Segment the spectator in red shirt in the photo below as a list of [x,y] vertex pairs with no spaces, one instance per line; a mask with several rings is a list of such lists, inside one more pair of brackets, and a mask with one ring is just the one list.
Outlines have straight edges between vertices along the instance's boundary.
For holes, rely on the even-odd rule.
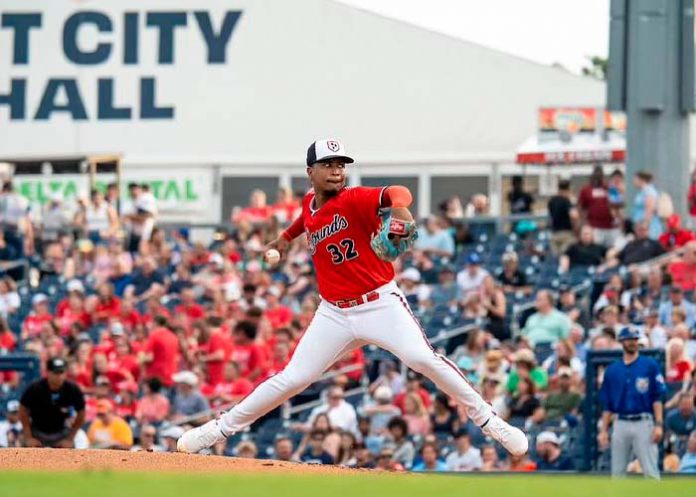
[[116,409],[115,411],[117,415],[129,421],[135,418],[138,405],[137,395],[138,389],[137,383],[128,381],[121,381],[116,386],[116,390],[118,394]]
[[160,297],[154,295],[147,299],[147,301],[145,313],[141,317],[141,322],[147,326],[152,325],[156,316],[162,316],[171,319],[171,315],[169,311],[165,306],[161,304]]
[[16,389],[19,385],[19,374],[15,371],[0,371],[0,387],[11,389]]
[[17,342],[16,338],[12,332],[7,325],[4,319],[0,319],[0,354],[14,351]]
[[31,337],[38,336],[41,332],[43,325],[54,318],[49,311],[48,299],[45,294],[40,293],[33,296],[32,301],[33,310],[26,318],[22,326],[21,338],[24,340]]
[[142,317],[138,311],[136,310],[134,301],[130,298],[124,298],[120,304],[120,309],[118,313],[115,317],[121,322],[127,331],[133,331],[138,324],[142,321]]
[[596,243],[608,247],[612,247],[619,235],[619,230],[615,222],[615,218],[612,212],[609,200],[609,193],[605,181],[603,171],[601,166],[596,166],[590,178],[589,184],[581,189],[578,199],[578,205],[585,221],[594,229]]
[[75,354],[75,359],[69,363],[69,371],[71,379],[75,381],[85,392],[90,392],[93,384],[92,371],[92,352],[93,348],[91,340],[83,340],[78,343]]
[[113,355],[110,359],[110,366],[119,371],[121,371],[124,376],[129,376],[131,382],[137,382],[140,376],[140,366],[136,357],[133,353],[128,339],[123,335],[115,337],[116,342]]
[[226,261],[227,260],[233,264],[236,264],[242,261],[243,259],[235,240],[229,237],[224,243],[221,249],[221,253]]
[[277,287],[273,286],[268,289],[265,295],[266,303],[266,308],[264,312],[264,316],[270,323],[273,329],[283,328],[289,326],[293,318],[293,314],[290,308],[287,307],[280,304],[279,300],[280,296],[280,291]]
[[122,381],[131,381],[133,380],[132,376],[128,370],[120,368],[119,363],[109,360],[105,354],[101,353],[95,353],[93,359],[93,374],[97,376],[103,376],[109,379],[111,388]]
[[216,316],[211,316],[206,323],[197,323],[196,327],[199,331],[198,360],[207,364],[207,383],[214,387],[223,380],[223,373],[225,362],[228,358],[232,346],[230,338],[226,336],[221,327],[222,323],[222,319]]
[[204,243],[200,242],[196,242],[190,255],[189,264],[194,267],[198,267],[203,266],[209,263],[211,258],[213,255],[208,249]]
[[682,227],[680,215],[676,214],[672,214],[667,220],[667,230],[659,236],[659,241],[665,249],[672,250],[675,248],[680,248],[690,241],[696,239],[694,233]]
[[291,188],[287,187],[281,187],[278,191],[276,202],[273,207],[274,214],[281,223],[289,223],[295,220],[295,219],[299,214],[301,207],[299,200],[295,199]]
[[419,395],[426,409],[429,410],[432,402],[429,392],[421,386],[421,375],[410,371],[407,379],[406,390],[397,395],[394,400],[394,404],[403,412],[405,412],[405,401],[407,396],[412,393],[415,393]]
[[232,222],[235,223],[245,222],[254,224],[266,222],[273,214],[273,208],[267,204],[267,196],[262,190],[256,189],[251,192],[249,206],[238,211],[233,211],[232,218]]
[[203,307],[196,302],[193,288],[182,288],[181,295],[181,303],[175,307],[175,312],[178,314],[183,314],[187,316],[191,322],[201,319],[205,316],[205,311]]
[[683,247],[683,256],[678,260],[669,265],[668,271],[672,278],[673,285],[680,287],[684,291],[691,291],[696,290],[696,241],[690,241]]
[[255,324],[249,321],[244,320],[236,323],[233,333],[233,347],[230,359],[238,363],[240,366],[242,376],[254,382],[264,377],[266,366],[264,363],[264,354],[259,345],[254,342],[257,332],[257,328]]
[[686,352],[684,340],[675,336],[667,342],[666,348],[666,373],[665,378],[667,383],[681,383],[689,378],[693,365]]
[[68,295],[60,301],[58,303],[56,307],[55,313],[57,317],[62,317],[65,310],[70,307],[70,297],[74,296],[78,297],[82,300],[84,297],[85,291],[84,286],[80,280],[74,279],[68,282],[66,286],[68,291]]
[[165,316],[159,315],[154,318],[155,328],[151,330],[143,352],[141,354],[139,361],[146,364],[145,373],[145,378],[159,378],[165,386],[169,387],[173,385],[173,381],[172,376],[177,370],[179,358],[179,341],[177,337],[168,327],[168,320]]
[[96,323],[103,324],[107,322],[112,318],[118,317],[121,311],[121,303],[119,298],[114,295],[114,288],[112,284],[108,283],[102,283],[97,290],[97,299],[94,305],[94,309],[92,313],[93,318]]
[[347,389],[359,386],[364,371],[365,361],[364,354],[361,348],[357,348],[341,356],[331,369],[335,371],[345,368],[356,368],[343,374],[343,378],[340,377],[336,380],[346,389]]
[[237,402],[249,394],[254,388],[252,382],[241,376],[239,364],[233,361],[228,361],[224,366],[223,380],[213,387],[209,387],[210,391],[209,397],[213,408],[223,404],[233,402]]
[[68,334],[73,323],[78,323],[86,329],[91,326],[91,317],[84,307],[84,298],[76,292],[72,292],[68,298],[68,306],[63,309],[57,320],[62,335]]
[[283,370],[289,361],[291,356],[290,353],[290,344],[286,341],[277,341],[275,344],[271,355],[266,373],[267,377],[277,374]]

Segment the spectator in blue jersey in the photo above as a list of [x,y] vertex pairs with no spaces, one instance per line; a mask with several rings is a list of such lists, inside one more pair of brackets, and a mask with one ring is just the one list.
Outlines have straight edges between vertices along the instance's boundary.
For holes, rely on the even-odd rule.
[[618,338],[623,348],[623,357],[610,364],[606,369],[600,392],[600,398],[603,408],[600,431],[598,441],[601,448],[606,448],[609,443],[609,424],[614,419],[611,443],[611,469],[613,477],[625,475],[632,455],[637,456],[645,477],[659,479],[658,460],[658,444],[663,438],[663,406],[662,399],[666,389],[663,374],[655,359],[639,355],[639,331],[626,326],[620,332]]

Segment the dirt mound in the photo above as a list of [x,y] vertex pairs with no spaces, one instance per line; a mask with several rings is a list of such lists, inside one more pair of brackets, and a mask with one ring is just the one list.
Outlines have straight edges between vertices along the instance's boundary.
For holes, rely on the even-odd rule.
[[4,449],[0,451],[0,470],[65,471],[101,471],[105,470],[118,471],[198,473],[227,473],[240,472],[253,473],[270,472],[325,473],[345,473],[354,471],[348,469],[331,466],[309,465],[267,460],[258,460],[213,456],[195,455],[174,453],[134,452],[111,450],[75,450],[42,448],[38,449],[22,448],[24,449]]

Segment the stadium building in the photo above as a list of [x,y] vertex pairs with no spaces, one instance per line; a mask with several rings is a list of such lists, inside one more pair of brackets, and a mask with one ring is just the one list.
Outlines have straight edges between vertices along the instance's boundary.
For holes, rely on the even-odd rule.
[[[516,149],[537,131],[537,112],[540,107],[574,106],[596,108],[604,105],[604,83],[329,0],[202,2],[108,1],[10,1],[0,31],[0,121],[3,129],[0,158],[62,158],[108,153],[122,154],[125,180],[137,179],[152,182],[164,220],[212,222],[228,220],[233,206],[246,204],[251,189],[262,188],[274,199],[278,185],[300,190],[306,187],[303,159],[307,145],[317,137],[340,136],[359,162],[351,171],[352,184],[402,183],[415,192],[418,215],[425,216],[449,195],[458,194],[465,200],[476,192],[489,195],[492,215],[507,211],[503,197],[512,174],[526,173],[530,190],[543,194],[554,184],[545,180],[551,168],[516,165]],[[46,199],[48,190],[74,196],[85,178],[34,176],[17,179],[22,192],[36,203]],[[587,176],[588,166],[562,166],[565,176]]]

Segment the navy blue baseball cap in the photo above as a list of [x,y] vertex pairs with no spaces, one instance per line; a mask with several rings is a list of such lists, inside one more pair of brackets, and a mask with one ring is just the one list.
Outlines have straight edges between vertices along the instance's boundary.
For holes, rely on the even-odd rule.
[[310,145],[307,151],[307,156],[306,163],[308,167],[318,162],[325,162],[334,159],[343,159],[345,163],[351,163],[355,162],[352,158],[346,155],[345,147],[342,142],[336,139],[330,138],[316,141]]
[[473,253],[469,253],[466,259],[467,264],[477,265],[481,263],[481,258],[479,254],[475,252],[471,252]]
[[619,333],[618,337],[618,341],[631,340],[637,340],[641,337],[639,333],[636,329],[629,327],[623,327]]
[[59,357],[54,357],[47,360],[46,365],[46,369],[50,372],[57,373],[59,374],[65,372],[67,368],[67,363],[63,358]]

